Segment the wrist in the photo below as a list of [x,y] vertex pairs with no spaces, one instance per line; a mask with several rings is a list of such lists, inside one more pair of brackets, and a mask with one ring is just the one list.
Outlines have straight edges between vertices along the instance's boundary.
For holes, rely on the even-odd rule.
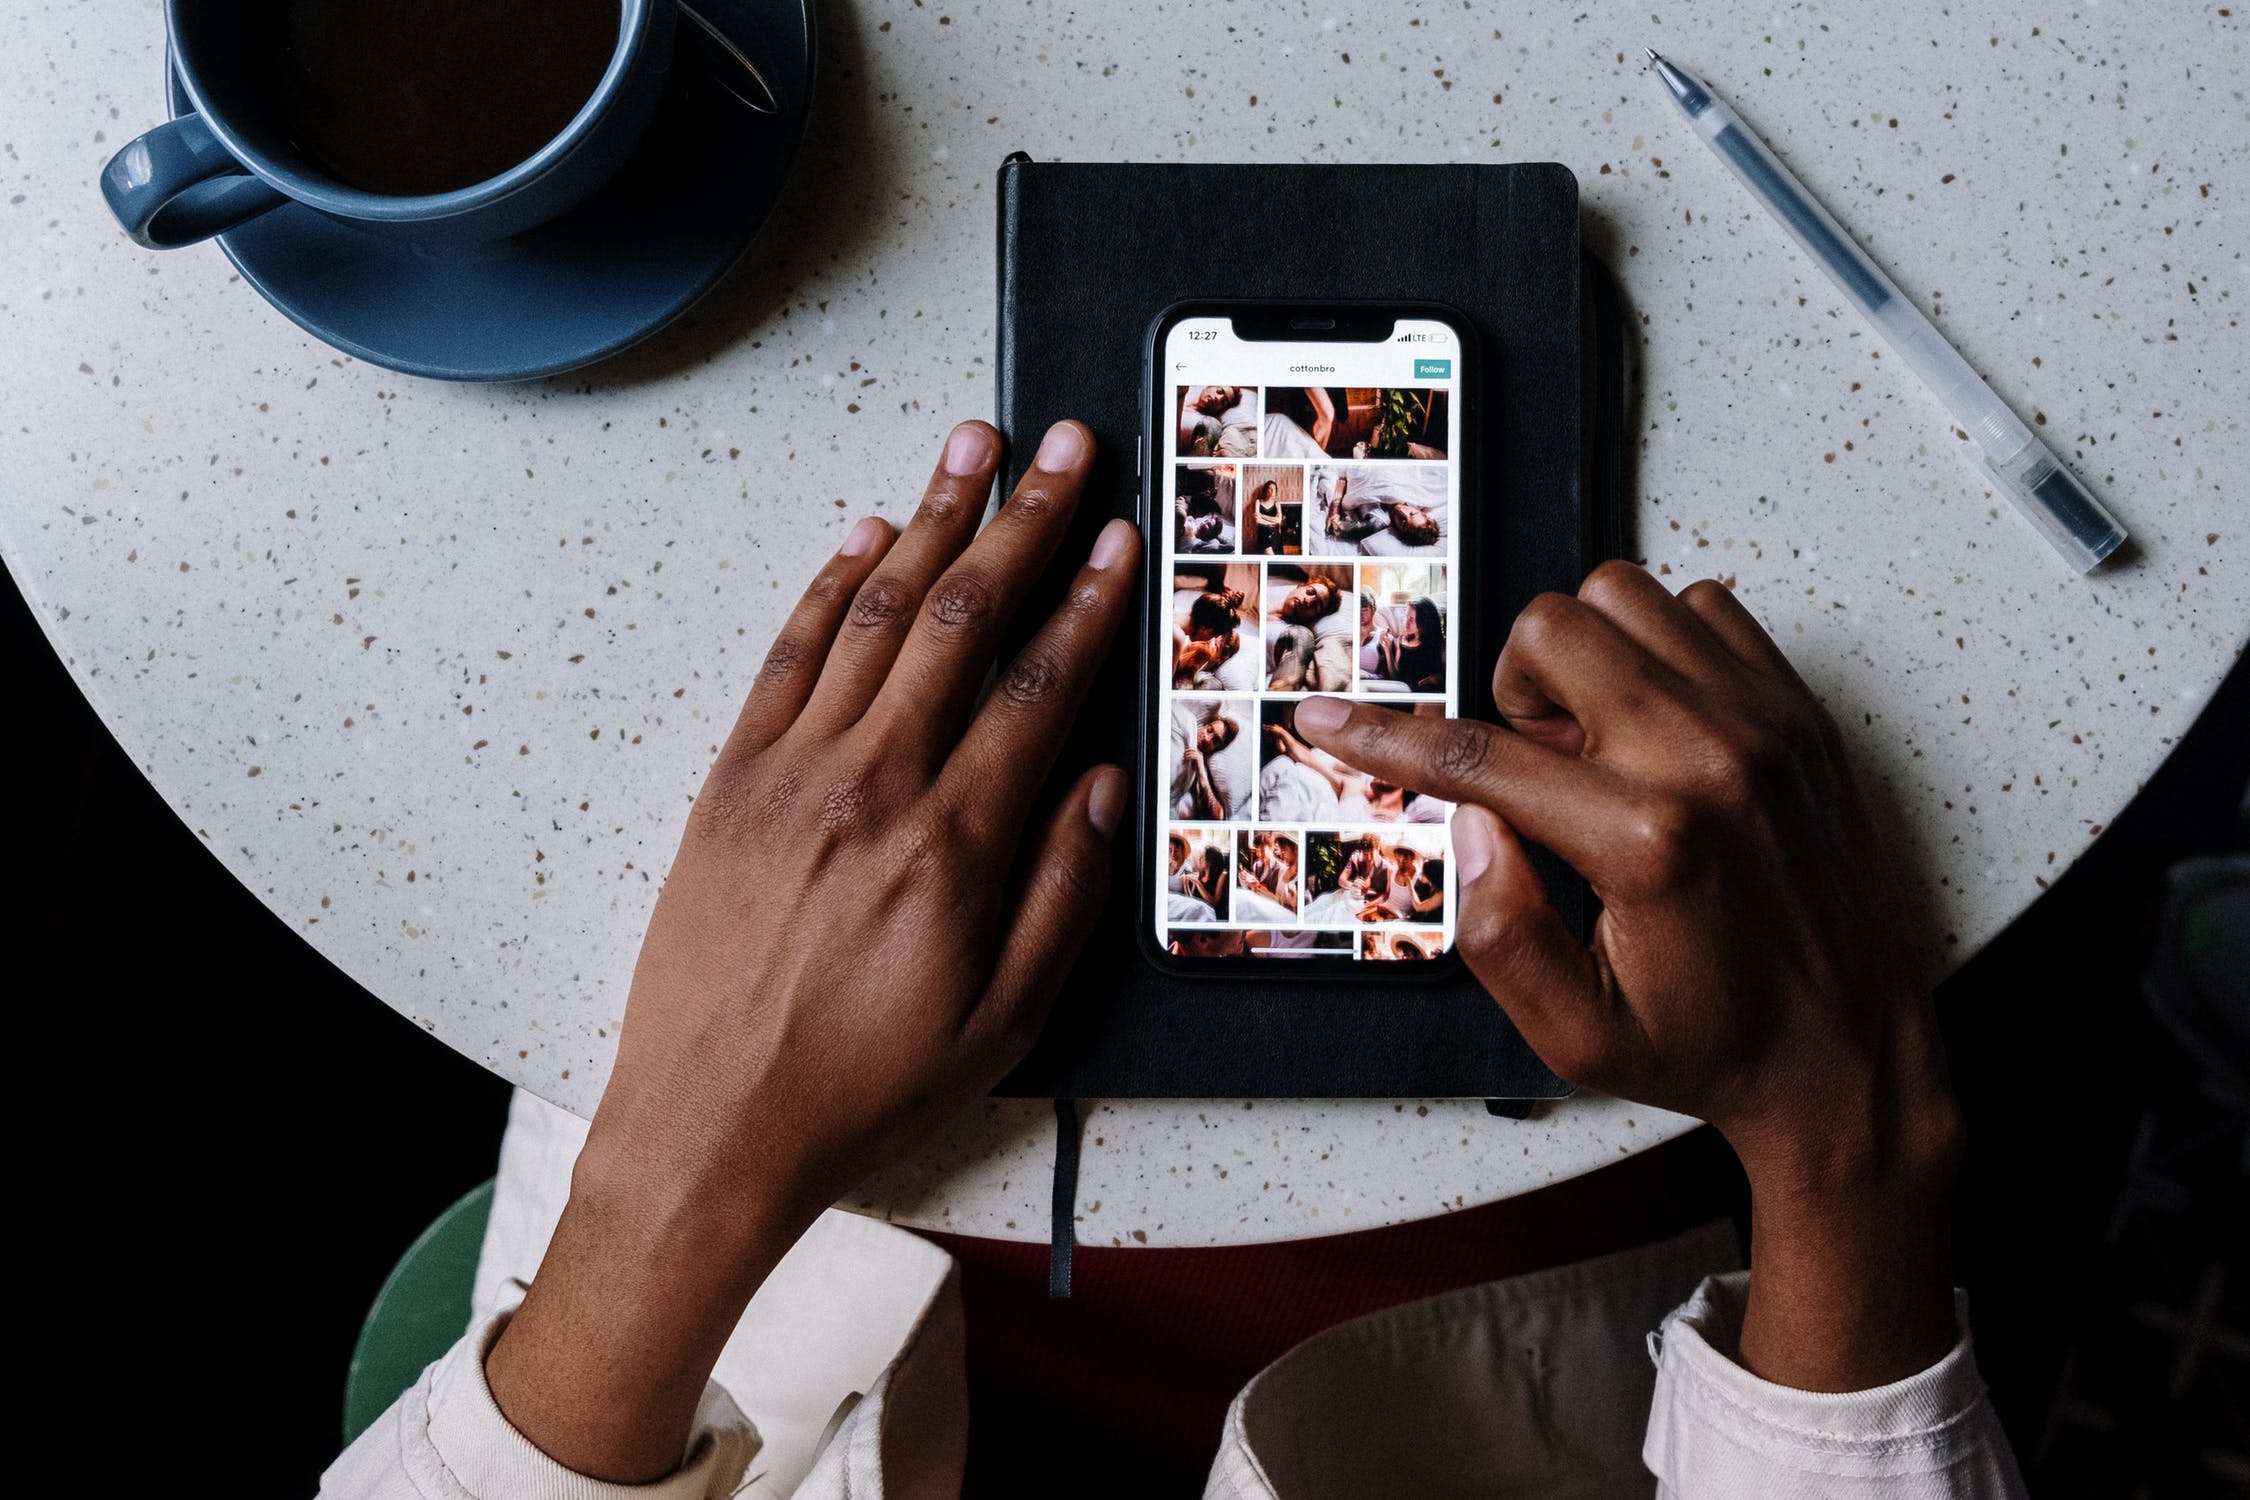
[[680,1150],[669,1139],[604,1132],[598,1124],[574,1169],[569,1201],[525,1299],[486,1357],[485,1374],[494,1399],[511,1424],[550,1457],[579,1473],[618,1483],[645,1483],[669,1473],[681,1457],[712,1367],[750,1299],[814,1214],[795,1212],[788,1194],[723,1168],[725,1152]]
[[1872,1068],[1835,1070],[1808,1084],[1761,1118],[1722,1130],[1741,1161],[1755,1196],[1772,1207],[1834,1205],[1864,1198],[1949,1197],[1963,1147],[1964,1123],[1949,1083],[1934,1027],[1916,1024]]
[[737,1266],[755,1267],[786,1249],[826,1204],[808,1202],[794,1154],[776,1144],[754,1151],[713,1133],[682,1134],[675,1122],[658,1129],[639,1129],[605,1100],[571,1173],[570,1207],[612,1254],[657,1265],[687,1254],[712,1272]]
[[1860,1203],[1908,1203],[1921,1198],[1937,1204],[1949,1199],[1962,1148],[1963,1134],[1960,1114],[1950,1095],[1831,1119],[1834,1129],[1729,1134],[1759,1207],[1768,1213],[1835,1214]]
[[1801,1110],[1792,1129],[1730,1133],[1751,1185],[1751,1277],[1740,1348],[1743,1365],[1767,1380],[1807,1391],[1863,1390],[1911,1376],[1941,1360],[1958,1338],[1952,1297],[1951,1196],[1962,1145],[1961,1118],[1933,1049],[1909,1054],[1907,1067],[1873,1069],[1864,1088],[1852,1089],[1824,1079],[1819,1111]]

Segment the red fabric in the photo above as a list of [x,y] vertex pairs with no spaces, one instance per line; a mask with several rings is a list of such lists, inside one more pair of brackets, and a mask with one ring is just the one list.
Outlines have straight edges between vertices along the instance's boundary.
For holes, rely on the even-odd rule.
[[[1679,1229],[1663,1153],[1651,1152],[1538,1193],[1393,1227],[1323,1238],[1240,1247],[1189,1249],[1079,1246],[1072,1299],[1046,1297],[1047,1247],[934,1233],[926,1235],[960,1262],[967,1313],[973,1494],[1026,1493],[1053,1452],[1066,1448],[1075,1464],[1109,1456],[1122,1490],[1122,1469],[1140,1463],[1183,1482],[1199,1478],[1216,1451],[1227,1407],[1237,1389],[1286,1350],[1324,1328],[1364,1314],[1451,1290],[1651,1242]],[[1084,1493],[1110,1493],[1097,1479]]]

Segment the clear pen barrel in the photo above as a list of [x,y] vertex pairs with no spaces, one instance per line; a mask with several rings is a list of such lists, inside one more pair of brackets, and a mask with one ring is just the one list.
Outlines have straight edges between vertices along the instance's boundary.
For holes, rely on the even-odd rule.
[[1968,455],[2001,493],[2066,560],[2083,572],[2113,553],[2126,537],[2123,528],[2002,400],[1844,230],[1726,105],[1695,85],[1693,103],[1683,100],[1694,126],[1724,163],[1767,208],[1802,251],[1823,270],[1952,416],[1968,445]]

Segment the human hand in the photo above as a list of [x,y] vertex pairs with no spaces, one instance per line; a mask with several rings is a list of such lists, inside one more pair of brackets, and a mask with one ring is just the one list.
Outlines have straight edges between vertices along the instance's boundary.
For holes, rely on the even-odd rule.
[[976,701],[1008,621],[1064,536],[1092,457],[1091,434],[1074,422],[1050,430],[1031,471],[981,535],[977,531],[1001,451],[997,432],[975,421],[955,429],[913,521],[897,539],[881,519],[864,519],[814,580],[776,639],[691,815],[641,949],[612,1074],[575,1173],[570,1208],[531,1293],[487,1361],[493,1391],[510,1420],[557,1460],[597,1477],[642,1481],[670,1468],[717,1350],[763,1275],[822,1209],[987,1090],[1023,1055],[1106,896],[1110,841],[1127,806],[1127,781],[1114,765],[1090,770],[1031,828],[1032,798],[1129,601],[1140,543],[1130,522],[1110,523],[1055,613]]
[[[1298,730],[1355,767],[1463,804],[1453,820],[1461,953],[1540,1055],[1562,1075],[1617,1095],[1696,1115],[1717,1126],[1741,1156],[1758,1204],[1758,1283],[1799,1246],[1768,1247],[1766,1231],[1793,1224],[1824,1248],[1882,1207],[1892,1211],[1887,1243],[1913,1260],[1913,1300],[1875,1338],[1874,1365],[1911,1374],[1952,1339],[1940,1221],[1960,1136],[1928,990],[1912,970],[1897,924],[1896,878],[1852,778],[1838,731],[1772,641],[1725,588],[1705,580],[1674,597],[1642,569],[1614,562],[1594,571],[1575,598],[1544,594],[1517,619],[1494,674],[1495,699],[1514,732],[1474,721],[1433,719],[1315,698],[1297,709]],[[1517,834],[1549,846],[1584,875],[1603,905],[1590,945],[1579,941],[1548,902]],[[1808,1340],[1767,1356],[1772,1378],[1813,1385],[1860,1378]],[[1759,1341],[1745,1324],[1746,1360]],[[1879,1284],[1863,1264],[1858,1285]]]
[[1129,522],[1111,523],[1054,616],[1019,654],[980,708],[976,699],[1012,614],[1063,538],[1093,453],[1090,435],[1075,423],[1051,431],[1034,468],[981,535],[977,530],[1000,451],[996,432],[976,422],[957,429],[915,519],[894,545],[885,522],[864,520],[785,624],[691,817],[641,951],[617,1060],[588,1148],[595,1156],[719,1155],[734,1174],[754,1154],[766,1179],[786,1160],[793,1194],[816,1211],[994,1084],[1036,1037],[1047,1003],[1103,904],[1108,842],[1127,797],[1122,771],[1102,766],[1067,791],[1020,852],[1037,787],[1129,600],[1139,540]]

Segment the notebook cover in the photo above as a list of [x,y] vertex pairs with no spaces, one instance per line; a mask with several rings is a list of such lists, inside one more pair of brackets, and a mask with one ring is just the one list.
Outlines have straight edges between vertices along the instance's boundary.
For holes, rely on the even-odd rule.
[[[1494,718],[1488,687],[1507,621],[1539,591],[1574,588],[1593,557],[1615,546],[1615,497],[1585,494],[1586,475],[1601,476],[1598,426],[1582,419],[1595,323],[1586,317],[1575,177],[1561,165],[1288,166],[1036,163],[1016,156],[1000,168],[997,424],[1010,440],[1003,485],[1015,484],[1046,426],[1066,416],[1084,421],[1099,438],[1099,457],[1063,558],[1078,559],[1110,516],[1142,516],[1143,362],[1152,323],[1176,302],[1243,299],[1431,301],[1458,308],[1480,337],[1477,452],[1489,557],[1480,589],[1483,626],[1464,642],[1466,714]],[[1558,1097],[1570,1090],[1537,1059],[1465,966],[1423,982],[1309,981],[1271,968],[1238,980],[1168,977],[1145,960],[1135,939],[1138,806],[1122,819],[1109,905],[1032,1053],[994,1092],[1049,1097]],[[1062,751],[1051,788],[1104,758],[1135,767],[1142,730],[1138,600]],[[1542,872],[1565,918],[1582,928],[1588,904],[1582,883],[1558,862],[1542,858]],[[1035,621],[1058,599],[1069,569],[1058,565],[1024,610]]]

